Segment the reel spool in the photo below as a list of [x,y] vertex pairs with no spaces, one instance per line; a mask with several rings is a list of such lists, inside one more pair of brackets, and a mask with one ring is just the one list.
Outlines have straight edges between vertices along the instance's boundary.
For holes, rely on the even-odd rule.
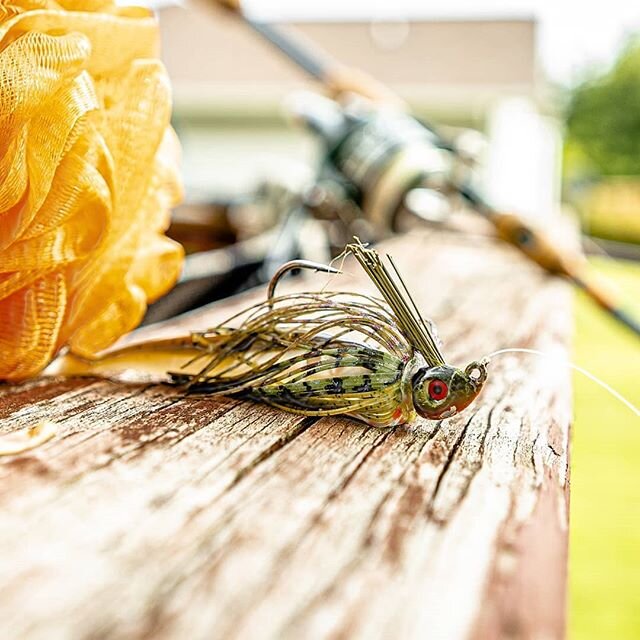
[[344,107],[336,102],[314,94],[305,94],[303,98],[299,97],[289,105],[289,110],[296,120],[321,137],[326,147],[326,154],[321,170],[320,182],[329,179],[341,183],[346,196],[355,202],[380,237],[397,230],[400,213],[406,210],[428,220],[440,220],[448,213],[449,205],[444,193],[449,183],[454,166],[454,158],[450,150],[439,145],[439,138],[420,122],[400,111],[389,108],[371,108],[363,101],[355,101]]

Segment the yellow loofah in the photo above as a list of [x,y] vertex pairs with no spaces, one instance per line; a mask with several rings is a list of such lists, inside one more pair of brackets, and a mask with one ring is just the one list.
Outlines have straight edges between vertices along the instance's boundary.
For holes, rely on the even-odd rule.
[[65,344],[79,355],[91,355],[105,348],[140,322],[148,304],[166,292],[179,276],[183,255],[181,247],[164,236],[171,208],[182,195],[177,174],[178,143],[170,126],[170,91],[166,71],[157,58],[159,37],[156,20],[147,9],[117,6],[109,0],[0,0],[0,379],[20,379],[39,373]]

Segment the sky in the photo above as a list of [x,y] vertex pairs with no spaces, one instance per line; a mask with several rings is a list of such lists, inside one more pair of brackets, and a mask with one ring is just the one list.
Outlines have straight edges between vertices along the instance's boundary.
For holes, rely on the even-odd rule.
[[640,2],[636,0],[541,0],[395,0],[391,2],[379,0],[244,0],[245,11],[258,18],[287,21],[291,20],[324,19],[351,20],[479,18],[535,18],[538,23],[538,56],[543,69],[552,80],[564,83],[575,82],[589,65],[605,66],[610,64],[630,33],[640,33]]

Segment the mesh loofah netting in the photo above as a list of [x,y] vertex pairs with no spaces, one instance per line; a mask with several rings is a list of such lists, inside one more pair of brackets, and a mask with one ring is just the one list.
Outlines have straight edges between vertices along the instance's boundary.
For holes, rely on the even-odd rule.
[[178,145],[170,125],[170,91],[165,70],[158,60],[158,29],[154,17],[146,8],[118,7],[109,0],[19,0],[10,3],[0,0],[0,379],[18,379],[37,374],[65,344],[78,354],[90,355],[106,347],[141,321],[148,302],[160,296],[175,282],[181,267],[183,249],[163,235],[169,221],[169,209],[181,197],[176,165]]

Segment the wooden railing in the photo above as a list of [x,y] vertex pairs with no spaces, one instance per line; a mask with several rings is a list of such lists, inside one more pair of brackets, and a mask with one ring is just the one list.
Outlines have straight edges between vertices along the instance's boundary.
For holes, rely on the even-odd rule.
[[[570,376],[563,366],[527,355],[507,355],[494,359],[483,395],[465,413],[442,422],[420,421],[408,427],[377,429],[343,418],[306,419],[257,404],[232,399],[187,397],[167,386],[92,380],[32,380],[21,385],[0,387],[0,433],[10,432],[45,417],[57,424],[58,437],[34,452],[0,460],[0,636],[15,638],[421,638],[451,640],[466,638],[560,638],[564,636],[567,543]],[[503,347],[529,347],[564,356],[572,322],[568,287],[525,262],[515,251],[483,238],[423,233],[387,243],[423,311],[437,322],[449,361],[462,364]],[[247,296],[222,303],[164,327],[166,333],[212,326],[246,303]],[[346,263],[348,275],[334,281],[341,288],[372,291],[354,262]],[[314,275],[300,287],[321,287],[327,276]]]

